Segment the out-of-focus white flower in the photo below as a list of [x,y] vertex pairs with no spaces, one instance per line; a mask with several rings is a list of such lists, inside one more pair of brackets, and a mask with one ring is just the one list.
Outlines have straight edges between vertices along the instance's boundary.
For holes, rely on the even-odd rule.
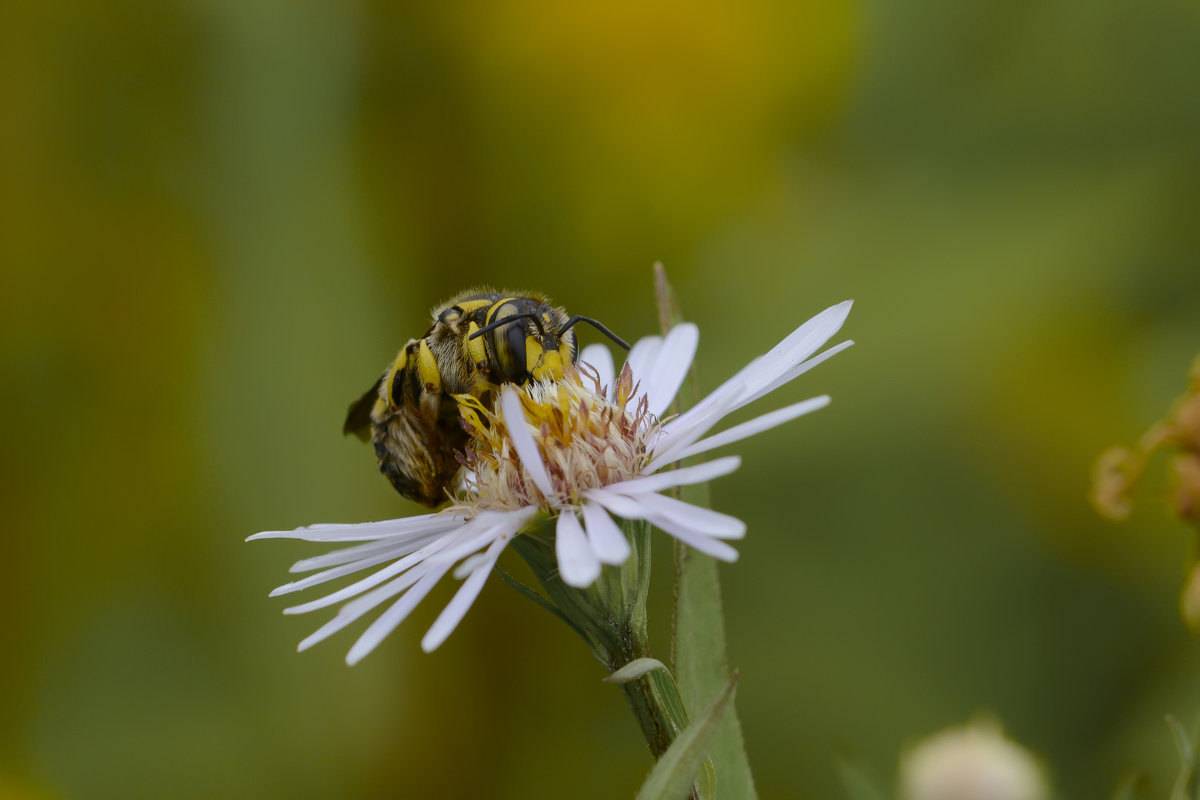
[[1026,750],[1004,736],[998,725],[988,722],[975,722],[966,726],[945,730],[922,741],[901,759],[899,779],[899,800],[1045,800],[1050,794],[1043,772],[1036,759]]
[[335,617],[299,644],[301,651],[396,598],[351,647],[346,660],[352,665],[376,647],[451,569],[465,582],[421,641],[426,652],[440,645],[467,612],[507,544],[540,513],[555,520],[555,546],[559,572],[565,584],[583,589],[596,580],[604,564],[620,565],[631,555],[628,539],[613,518],[646,521],[700,551],[731,563],[738,553],[727,541],[743,538],[746,525],[734,517],[680,501],[663,493],[683,485],[705,482],[736,470],[741,460],[731,456],[672,470],[676,462],[746,438],[829,404],[828,396],[813,397],[708,436],[722,418],[790,381],[853,343],[848,341],[814,355],[840,329],[852,304],[848,301],[821,312],[681,415],[663,419],[691,366],[700,334],[695,324],[678,324],[664,337],[647,337],[635,343],[621,372],[615,375],[611,353],[602,345],[591,345],[580,354],[581,368],[560,382],[504,387],[493,409],[466,395],[458,398],[474,439],[464,456],[468,463],[467,477],[454,505],[440,512],[390,521],[345,525],[316,525],[291,531],[260,532],[249,539],[292,538],[323,542],[362,542],[294,564],[291,571],[316,573],[278,588],[271,595],[290,593],[374,567],[379,570],[324,597],[286,609],[285,613],[303,613],[345,602]]

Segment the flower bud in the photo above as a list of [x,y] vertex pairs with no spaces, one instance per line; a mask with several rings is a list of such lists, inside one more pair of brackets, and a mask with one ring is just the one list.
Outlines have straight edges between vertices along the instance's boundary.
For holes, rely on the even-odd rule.
[[1041,767],[1030,753],[1004,736],[997,724],[977,721],[962,727],[948,729],[925,739],[901,758],[899,780],[899,800],[1044,800],[1050,795]]

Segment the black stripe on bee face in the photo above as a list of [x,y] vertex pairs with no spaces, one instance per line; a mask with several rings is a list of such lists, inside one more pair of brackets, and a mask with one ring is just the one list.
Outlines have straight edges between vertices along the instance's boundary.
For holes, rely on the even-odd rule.
[[[488,309],[486,317],[487,324],[470,334],[469,339],[485,336],[494,357],[495,375],[505,382],[523,383],[529,375],[526,367],[526,341],[542,333],[542,322],[534,311],[523,310],[528,304],[522,305],[519,298],[506,298]],[[528,330],[526,320],[531,320],[533,325],[537,326],[538,334]]]
[[503,329],[504,345],[510,355],[508,359],[502,360],[502,373],[506,380],[514,382],[523,382],[529,374],[527,367],[527,334],[524,326],[518,322]]

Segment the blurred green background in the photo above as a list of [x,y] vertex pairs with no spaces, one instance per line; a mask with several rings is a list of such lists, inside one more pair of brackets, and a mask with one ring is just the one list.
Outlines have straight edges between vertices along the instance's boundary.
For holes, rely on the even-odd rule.
[[[1146,767],[1165,797],[1175,762],[1163,714],[1200,715],[1200,655],[1175,611],[1190,540],[1154,501],[1168,486],[1155,474],[1129,524],[1103,523],[1085,502],[1092,460],[1109,444],[1132,441],[1180,392],[1200,339],[1200,10],[1189,0],[946,3],[822,0],[699,4],[523,2],[399,9],[391,3],[11,2],[0,9],[0,396],[5,544],[0,592],[0,796],[22,798],[630,797],[651,764],[629,712],[571,632],[494,579],[448,644],[426,656],[417,642],[455,587],[449,582],[359,667],[344,666],[351,633],[297,656],[294,645],[325,618],[284,616],[266,595],[315,544],[241,541],[257,530],[414,513],[377,473],[369,448],[338,434],[344,412],[438,301],[475,282],[534,288],[632,338],[656,329],[649,265],[663,259],[701,336],[700,381],[709,389],[818,310],[848,297],[858,300],[844,334],[860,343],[758,407],[829,392],[832,407],[743,446],[744,468],[713,486],[717,505],[749,522],[740,562],[723,570],[732,661],[743,670],[738,702],[762,797],[838,797],[833,755],[858,754],[889,784],[899,750],[924,734],[987,710],[1047,763],[1062,797],[1099,798],[1131,767]],[[665,652],[670,583],[660,568],[658,645]]]

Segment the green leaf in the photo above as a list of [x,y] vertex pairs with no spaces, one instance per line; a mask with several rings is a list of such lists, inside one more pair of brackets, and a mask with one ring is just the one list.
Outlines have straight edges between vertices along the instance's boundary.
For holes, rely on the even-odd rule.
[[865,767],[851,760],[843,758],[838,758],[835,763],[836,768],[848,800],[885,800],[885,794],[879,789],[874,780],[868,773]]
[[732,700],[738,676],[735,672],[714,700],[692,719],[691,723],[675,740],[658,761],[638,793],[637,800],[685,800],[691,792],[693,784],[705,761],[707,748]]
[[654,670],[667,670],[667,666],[655,658],[639,658],[630,662],[603,679],[605,682],[624,683],[636,679]]
[[[676,577],[676,605],[674,647],[674,661],[676,678],[685,708],[695,708],[720,688],[728,671],[725,653],[725,633],[719,581],[716,560],[677,542],[675,549]],[[720,787],[720,798],[734,800],[750,799],[756,797],[740,725],[733,702],[714,738],[709,753]]]
[[560,611],[555,605],[531,588],[522,583],[501,567],[497,566],[493,568],[504,582],[516,590],[523,596],[549,612],[566,624],[573,630],[591,647],[592,643],[586,632]]
[[[672,664],[685,708],[694,709],[718,692],[725,683],[729,671],[719,579],[716,560],[676,541],[674,548],[676,604],[672,648]],[[710,750],[710,758],[719,783],[721,800],[753,800],[756,795],[735,704],[731,701],[723,722],[714,737]],[[663,331],[682,320],[682,315],[662,264],[654,265],[654,273],[658,310]],[[684,487],[682,498],[697,505],[711,507],[706,484]],[[694,404],[699,394],[694,367],[681,390],[682,397]]]

